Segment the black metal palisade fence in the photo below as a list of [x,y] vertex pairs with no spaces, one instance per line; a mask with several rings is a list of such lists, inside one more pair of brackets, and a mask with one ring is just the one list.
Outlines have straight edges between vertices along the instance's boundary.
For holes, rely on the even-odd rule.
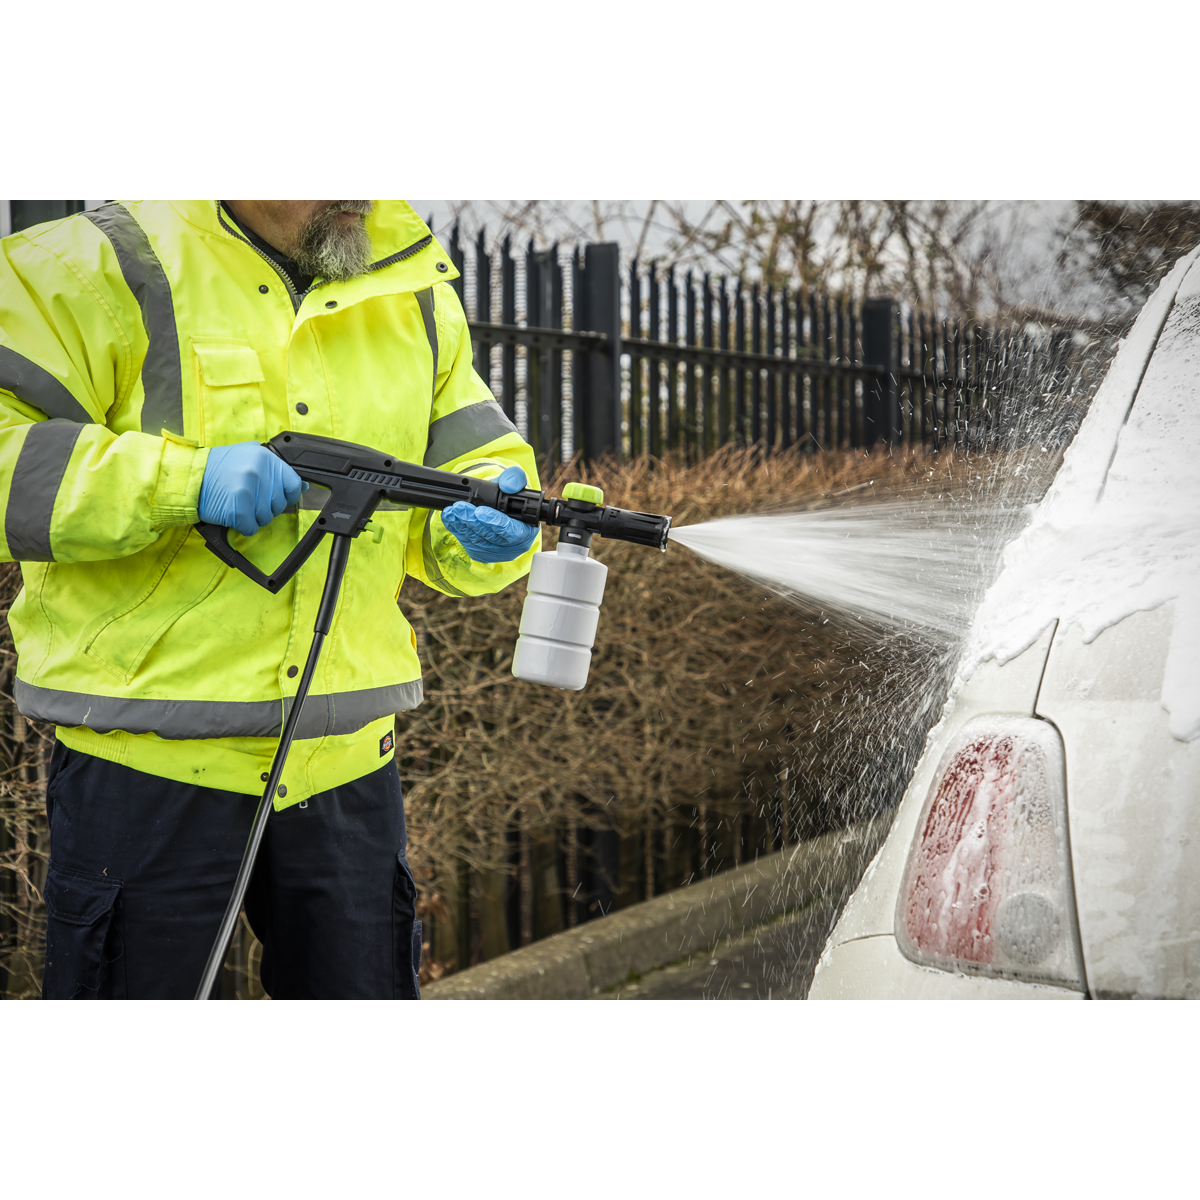
[[557,245],[539,252],[531,240],[522,256],[514,258],[510,236],[489,250],[483,230],[475,240],[470,270],[457,225],[450,235],[450,255],[461,276],[454,283],[468,313],[477,369],[541,458],[553,465],[579,452],[583,458],[656,456],[675,450],[697,459],[727,444],[758,445],[765,455],[795,446],[805,451],[890,444],[989,448],[1020,434],[1004,409],[1031,378],[1045,382],[1068,371],[1073,345],[1071,333],[1036,334],[905,309],[888,297],[861,299],[799,287],[762,285],[633,262],[622,281],[617,243],[588,244],[563,262]]

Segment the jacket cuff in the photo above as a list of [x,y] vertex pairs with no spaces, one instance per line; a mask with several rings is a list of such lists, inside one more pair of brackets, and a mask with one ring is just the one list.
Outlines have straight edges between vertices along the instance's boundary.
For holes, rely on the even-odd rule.
[[158,529],[197,523],[199,519],[198,504],[209,451],[193,442],[164,431],[157,484],[151,499],[150,519],[153,526]]

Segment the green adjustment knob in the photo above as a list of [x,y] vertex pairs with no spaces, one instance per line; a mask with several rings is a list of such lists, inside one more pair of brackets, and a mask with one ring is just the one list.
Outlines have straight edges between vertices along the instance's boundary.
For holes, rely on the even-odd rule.
[[600,488],[576,482],[572,482],[566,485],[563,491],[563,497],[568,500],[579,500],[598,505],[604,505],[604,493]]

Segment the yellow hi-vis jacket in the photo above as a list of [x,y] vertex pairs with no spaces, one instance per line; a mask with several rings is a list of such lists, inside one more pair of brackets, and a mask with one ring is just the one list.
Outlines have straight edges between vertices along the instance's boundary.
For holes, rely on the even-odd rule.
[[[301,295],[215,201],[116,203],[0,241],[0,559],[20,561],[25,585],[9,616],[19,657],[14,699],[26,716],[53,722],[66,746],[169,779],[250,794],[259,793],[307,654],[328,560],[329,538],[277,596],[217,560],[193,528],[209,446],[266,439],[284,430],[311,432],[378,448],[398,459],[490,478],[516,463],[538,487],[534,457],[472,366],[472,349],[449,258],[407,203],[380,202],[366,222],[374,262],[368,273],[347,282],[317,282]],[[474,563],[430,511],[384,505],[373,519],[383,539],[356,538],[336,613],[285,772],[281,808],[370,772],[392,757],[394,714],[420,703],[423,686],[414,633],[396,603],[406,573],[453,597],[495,592],[527,573],[534,549],[509,564]],[[232,533],[230,542],[264,570],[279,563],[312,523],[328,492],[315,488],[251,539]]]

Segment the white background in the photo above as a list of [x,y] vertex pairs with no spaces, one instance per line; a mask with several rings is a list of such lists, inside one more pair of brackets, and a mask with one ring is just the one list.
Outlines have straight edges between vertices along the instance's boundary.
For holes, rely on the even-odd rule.
[[[1194,18],[1158,2],[1122,9],[1049,3],[786,6],[691,3],[372,5],[100,6],[68,2],[4,15],[5,86],[0,195],[315,194],[330,180],[341,194],[624,196],[1179,198],[1195,185]],[[214,1195],[552,1197],[646,1196],[1161,1195],[1182,1178],[1198,1056],[1191,1015],[1182,1006],[818,1005],[748,1003],[339,1005],[0,1006],[6,1104],[0,1178],[5,1196],[182,1197]]]

